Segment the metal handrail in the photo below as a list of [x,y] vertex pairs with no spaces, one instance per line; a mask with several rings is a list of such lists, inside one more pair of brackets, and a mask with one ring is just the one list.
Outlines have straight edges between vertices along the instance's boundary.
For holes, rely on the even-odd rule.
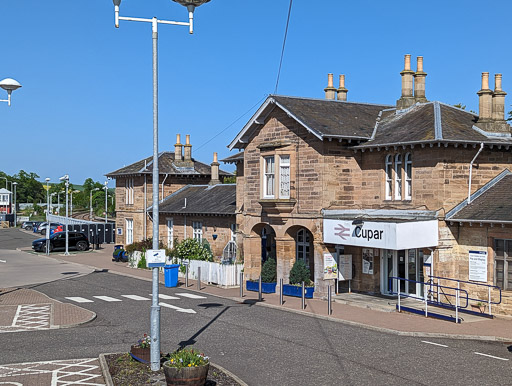
[[[500,287],[493,285],[486,284],[473,282],[474,281],[468,281],[437,276],[429,275],[430,280],[431,279],[436,279],[441,280],[454,281],[460,283],[466,283],[472,285],[484,287],[488,287],[489,291],[489,297],[487,301],[483,299],[475,298],[467,298],[470,300],[478,301],[496,305],[500,304],[502,301],[502,292]],[[498,290],[499,294],[499,300],[500,301],[496,302],[491,301],[490,291],[493,289]]]

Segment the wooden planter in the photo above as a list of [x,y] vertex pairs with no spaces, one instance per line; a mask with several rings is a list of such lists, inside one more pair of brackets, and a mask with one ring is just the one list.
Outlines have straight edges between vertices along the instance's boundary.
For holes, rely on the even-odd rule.
[[168,362],[164,362],[163,367],[167,385],[194,386],[204,386],[206,382],[209,368],[209,364],[204,365],[195,367],[186,367],[179,369],[175,367],[171,367],[170,361],[166,361]]
[[130,354],[132,358],[140,362],[145,363],[150,363],[151,359],[150,358],[150,348],[141,348],[135,345],[132,345],[130,350]]

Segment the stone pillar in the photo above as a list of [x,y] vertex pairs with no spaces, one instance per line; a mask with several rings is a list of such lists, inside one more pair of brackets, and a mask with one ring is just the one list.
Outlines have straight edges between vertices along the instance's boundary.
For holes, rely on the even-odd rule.
[[481,90],[476,93],[479,95],[479,123],[484,123],[490,121],[492,117],[492,96],[493,92],[489,88],[489,72],[482,72]]
[[279,284],[279,279],[283,277],[283,284],[289,284],[289,277],[290,271],[292,267],[295,262],[296,255],[295,250],[295,240],[291,237],[287,236],[285,237],[276,238],[276,247],[277,269],[277,281]]
[[174,160],[177,161],[182,161],[183,158],[182,153],[182,145],[180,142],[180,134],[177,134],[176,136],[176,140],[174,156]]
[[192,153],[192,146],[190,143],[190,135],[187,134],[186,137],[186,143],[184,146],[184,161],[191,161],[192,159],[191,155]]
[[397,102],[397,110],[405,109],[413,105],[415,101],[413,94],[413,77],[415,73],[411,69],[410,58],[411,60],[411,54],[406,54],[404,62],[404,70],[400,73],[402,77],[402,91],[401,98]]
[[347,95],[348,91],[345,87],[345,75],[340,75],[339,78],[339,87],[337,90],[337,99],[341,101],[347,101]]
[[220,165],[218,161],[217,152],[213,152],[213,161],[211,164],[211,179],[209,183],[209,185],[213,185],[220,184],[219,175],[219,165]]
[[418,55],[417,60],[417,70],[414,76],[414,94],[415,102],[423,103],[427,102],[425,91],[425,87],[426,79],[427,74],[423,70],[423,57]]
[[253,235],[249,236],[246,236],[243,241],[244,259],[244,276],[245,280],[257,280],[261,272],[261,237],[257,235]]
[[325,93],[325,99],[331,100],[335,100],[336,90],[333,85],[333,74],[331,73],[329,74],[328,75],[328,86],[324,89]]
[[501,123],[505,122],[505,97],[507,94],[502,89],[502,74],[495,74],[495,87],[494,92],[492,96],[492,118],[493,120]]

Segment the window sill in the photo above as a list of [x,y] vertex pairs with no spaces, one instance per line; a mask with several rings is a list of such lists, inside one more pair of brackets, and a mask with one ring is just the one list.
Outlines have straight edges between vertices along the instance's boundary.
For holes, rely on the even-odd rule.
[[293,209],[296,203],[296,199],[270,199],[264,198],[259,200],[260,204],[265,211],[269,213],[290,213]]

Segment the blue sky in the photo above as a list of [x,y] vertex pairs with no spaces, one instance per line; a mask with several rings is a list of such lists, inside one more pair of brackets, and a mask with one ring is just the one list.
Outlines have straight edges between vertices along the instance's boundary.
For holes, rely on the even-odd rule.
[[[121,22],[120,29],[115,29],[112,0],[1,0],[0,5],[0,79],[11,76],[24,86],[13,94],[13,104],[0,103],[0,131],[3,145],[0,154],[0,170],[12,174],[22,169],[56,180],[66,172],[77,185],[88,177],[103,181],[104,174],[152,154],[152,54],[151,27],[148,23]],[[503,89],[512,93],[512,80],[509,18],[512,13],[512,1],[390,1],[294,0],[278,94],[318,98],[323,98],[328,72],[334,73],[336,88],[338,75],[345,74],[349,101],[393,104],[400,96],[400,74],[404,54],[413,54],[413,70],[416,56],[423,55],[427,98],[453,104],[461,102],[477,112],[481,71],[491,72],[491,88],[495,73],[503,72]],[[160,151],[174,149],[176,134],[190,134],[195,159],[210,163],[215,150],[222,159],[230,154],[226,147],[255,111],[257,103],[274,91],[289,4],[289,0],[213,0],[195,10],[195,35],[189,35],[186,27],[159,25],[159,55]],[[122,0],[121,15],[187,21],[187,9],[169,0]],[[228,128],[231,123],[248,111],[238,122]],[[5,92],[0,89],[0,100],[5,98]],[[512,103],[507,96],[507,112]]]

